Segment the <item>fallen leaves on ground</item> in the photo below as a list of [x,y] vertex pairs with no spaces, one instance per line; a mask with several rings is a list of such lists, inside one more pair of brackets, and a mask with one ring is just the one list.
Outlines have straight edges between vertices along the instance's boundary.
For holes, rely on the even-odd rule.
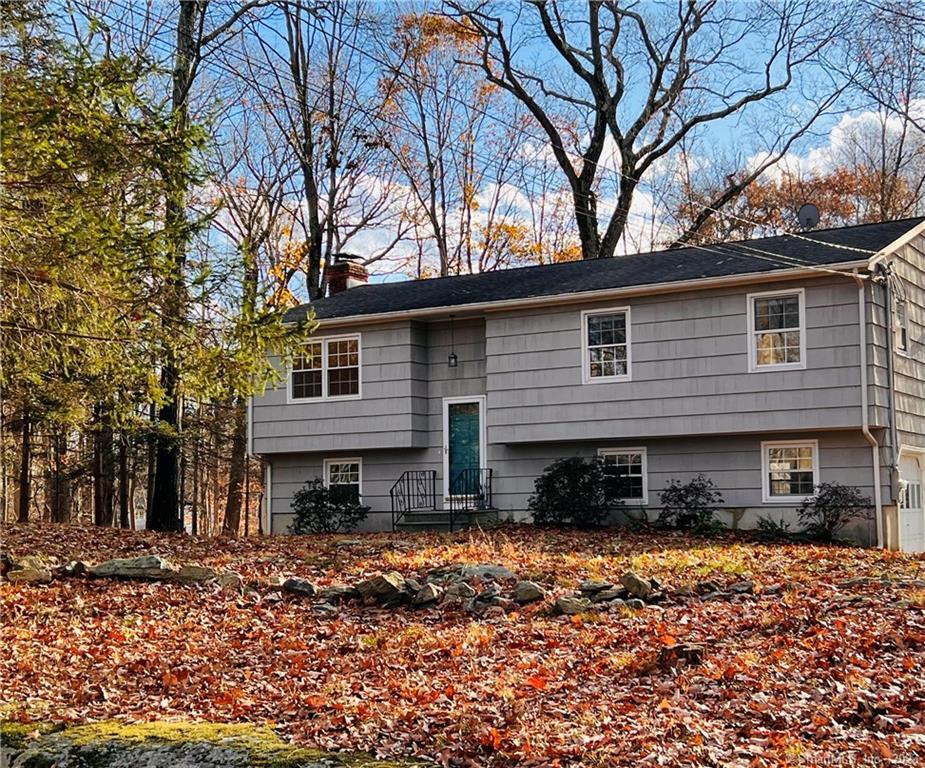
[[[300,743],[325,749],[368,750],[381,756],[418,755],[460,765],[807,765],[849,759],[907,766],[925,760],[925,592],[908,581],[925,578],[925,559],[857,548],[757,543],[731,535],[714,540],[610,530],[576,534],[520,526],[463,534],[376,534],[224,540],[64,526],[4,526],[4,547],[18,557],[31,554],[92,562],[150,553],[239,573],[262,587],[242,595],[213,586],[69,578],[41,586],[0,585],[0,617],[5,638],[0,659],[0,711],[6,719],[79,722],[112,718],[143,721],[181,719],[270,724]],[[552,587],[549,600],[497,618],[475,619],[456,608],[382,609],[348,602],[333,621],[312,613],[313,600],[283,595],[273,587],[280,576],[304,576],[320,586],[354,582],[375,572],[394,569],[410,577],[453,563],[495,563]],[[615,580],[630,568],[675,590],[708,579],[724,584],[750,577],[759,593],[722,600],[679,599],[660,607],[553,618],[546,609],[553,598],[572,592],[583,579]],[[701,664],[661,664],[663,647],[693,642],[705,648]],[[782,593],[761,595],[762,588],[783,584]]]

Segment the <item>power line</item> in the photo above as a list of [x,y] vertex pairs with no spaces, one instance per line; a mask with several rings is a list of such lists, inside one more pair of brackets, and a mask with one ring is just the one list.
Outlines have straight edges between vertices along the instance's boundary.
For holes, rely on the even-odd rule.
[[[799,267],[829,273],[838,272],[797,258],[771,252],[738,243],[734,247],[742,247],[768,258],[763,260],[776,259],[781,266]],[[223,54],[265,75],[269,75],[288,85],[297,86],[294,78],[269,65],[263,66],[241,54],[224,49]],[[361,49],[333,33],[313,24],[313,28],[322,35],[326,35],[402,77],[409,78],[407,74],[391,68],[388,62]],[[534,141],[538,140],[516,126],[476,106],[463,101],[448,92],[446,97]],[[401,130],[405,127],[380,115],[371,116],[370,111],[354,100],[350,105],[371,124],[374,130],[379,131],[381,122]],[[783,231],[784,236],[789,236],[826,247],[871,255],[874,251],[822,241],[794,233]],[[204,66],[214,66],[226,74],[235,77],[240,77],[240,73],[213,58],[203,64]],[[689,247],[725,256],[731,255],[729,251],[718,251],[702,245],[685,244]],[[484,167],[499,170],[499,166],[475,152],[471,155],[482,163]],[[316,96],[322,97],[327,94],[306,82],[301,86]],[[765,224],[723,212],[731,217],[765,229]],[[593,163],[598,167],[616,174],[622,178],[631,179],[629,176],[599,163]],[[263,20],[258,18],[256,22],[277,36],[281,36],[278,30],[274,29]],[[629,211],[627,215],[641,218],[647,222],[651,221],[647,216]],[[130,10],[123,5],[113,3],[124,12]],[[287,190],[294,194],[302,194],[304,190]],[[722,212],[704,204],[705,209]],[[580,155],[569,152],[574,157],[582,159]]]
[[[392,67],[387,61],[373,55],[338,36],[332,31],[328,31],[316,26],[316,30],[331,37],[335,40],[393,72],[398,75],[415,82],[409,75]],[[554,148],[579,160],[583,163],[588,163],[600,169],[614,173],[624,179],[637,183],[639,180],[621,172],[615,168],[611,169],[605,165],[591,160],[587,160],[580,155],[549,141],[548,136],[546,142]],[[448,92],[447,97],[511,129],[527,135],[522,129],[475,105],[469,104]],[[876,251],[848,246],[825,243],[794,232],[790,232],[778,227],[782,234],[805,240],[817,244],[873,255]],[[700,202],[700,207],[717,213],[721,212],[737,220],[756,226],[763,227],[767,225],[741,217]],[[261,19],[257,22],[267,26]]]

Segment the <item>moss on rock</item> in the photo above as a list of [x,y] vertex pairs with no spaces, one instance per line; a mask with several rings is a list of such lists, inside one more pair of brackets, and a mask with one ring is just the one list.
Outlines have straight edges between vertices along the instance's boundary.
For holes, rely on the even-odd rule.
[[381,761],[365,754],[323,752],[286,743],[269,727],[257,725],[192,722],[152,722],[127,724],[111,721],[63,727],[50,724],[23,724],[0,721],[0,741],[10,763],[22,768],[40,768],[53,764],[62,768],[95,768],[99,766],[128,766],[143,765],[147,768],[172,768],[176,766],[239,766],[243,768],[405,768],[424,765],[418,760]]

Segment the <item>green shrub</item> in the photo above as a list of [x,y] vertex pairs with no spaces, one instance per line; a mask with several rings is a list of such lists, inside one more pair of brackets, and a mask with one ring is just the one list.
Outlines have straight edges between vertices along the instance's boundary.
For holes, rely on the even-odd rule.
[[307,482],[293,497],[292,507],[296,519],[289,525],[289,532],[296,534],[313,534],[344,532],[354,529],[368,514],[370,507],[361,505],[354,489],[344,486],[326,487],[321,477]]
[[605,491],[606,479],[603,464],[599,459],[585,459],[578,456],[559,460],[545,468],[543,475],[535,480],[535,492],[528,502],[535,524],[568,525],[583,528],[599,526],[604,522],[610,510],[623,503],[618,501],[608,501]]
[[760,516],[757,521],[757,532],[760,537],[773,540],[789,539],[792,535],[790,529],[790,523],[782,520],[778,521],[766,516]]
[[813,496],[804,500],[799,511],[799,519],[806,535],[815,540],[823,542],[832,542],[839,532],[852,520],[863,519],[869,520],[872,516],[871,501],[868,497],[863,496],[858,488],[835,483],[822,483],[817,486]]
[[659,525],[704,534],[715,534],[724,528],[721,522],[715,519],[716,506],[723,503],[723,497],[710,479],[701,474],[684,484],[673,478],[660,494],[662,508],[657,521]]

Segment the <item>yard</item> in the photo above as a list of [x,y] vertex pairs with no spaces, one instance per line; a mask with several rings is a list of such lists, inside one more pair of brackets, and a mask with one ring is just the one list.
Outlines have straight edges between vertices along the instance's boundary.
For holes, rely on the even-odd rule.
[[[49,723],[202,721],[267,725],[289,741],[325,750],[373,753],[383,758],[419,756],[454,765],[720,765],[839,764],[911,765],[925,762],[925,559],[872,550],[761,543],[731,534],[715,539],[611,530],[580,533],[519,526],[474,533],[255,538],[235,541],[47,525],[3,527],[4,552],[91,563],[155,553],[177,564],[198,564],[241,574],[246,588],[233,590],[219,585],[62,576],[42,585],[3,583],[0,592],[4,644],[0,656],[0,710],[5,720],[37,727]],[[472,614],[462,600],[391,608],[352,599],[319,613],[320,598],[290,594],[279,587],[281,577],[300,576],[323,588],[394,570],[423,582],[432,569],[465,563],[500,565],[547,588],[548,596],[536,602]],[[665,598],[640,607],[629,602],[597,603],[576,615],[552,615],[554,598],[574,593],[585,579],[618,583],[627,570],[660,583]],[[662,651],[688,642],[701,648],[687,660]],[[513,580],[499,579],[501,597],[511,595]],[[477,591],[492,585],[477,577],[469,581]]]

